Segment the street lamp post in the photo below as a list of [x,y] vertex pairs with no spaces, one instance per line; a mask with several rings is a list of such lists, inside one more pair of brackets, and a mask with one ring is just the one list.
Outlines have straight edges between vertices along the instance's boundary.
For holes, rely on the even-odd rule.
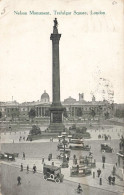
[[64,148],[64,154],[63,152],[64,156],[63,157],[62,168],[67,168],[68,166],[68,162],[65,155],[65,147],[67,143],[66,139],[65,141],[65,136],[63,136],[63,141],[62,141]]

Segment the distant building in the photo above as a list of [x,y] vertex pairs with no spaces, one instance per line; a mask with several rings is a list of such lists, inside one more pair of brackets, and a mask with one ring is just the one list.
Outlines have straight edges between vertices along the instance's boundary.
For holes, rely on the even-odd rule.
[[44,92],[41,96],[41,102],[45,103],[49,103],[50,101],[50,99],[48,93],[47,94],[45,90]]
[[[113,106],[107,101],[96,101],[95,96],[92,97],[92,101],[88,101],[84,100],[84,94],[82,93],[80,94],[79,92],[79,101],[71,97],[71,96],[63,101],[62,104],[66,109],[66,117],[69,119],[82,118],[82,119],[98,117],[105,117],[107,112],[107,116],[111,116],[113,112]],[[41,96],[40,100],[31,102],[27,102],[19,103],[15,101],[7,102],[0,102],[0,110],[2,113],[2,117],[6,119],[12,119],[16,118],[25,119],[23,120],[28,119],[28,114],[29,112],[32,108],[35,109],[36,113],[36,118],[49,117],[49,109],[51,104],[49,95],[45,90],[44,92]]]

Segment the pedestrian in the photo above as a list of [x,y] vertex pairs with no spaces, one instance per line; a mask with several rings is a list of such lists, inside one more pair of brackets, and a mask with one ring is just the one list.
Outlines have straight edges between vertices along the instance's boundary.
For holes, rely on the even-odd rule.
[[36,164],[34,168],[34,169],[36,173]]
[[73,160],[73,164],[75,164],[76,166],[77,162],[77,158],[76,158],[74,159]]
[[92,152],[89,152],[89,156],[92,156]]
[[21,171],[23,171],[23,164],[21,162]]
[[97,175],[99,178],[99,170],[97,170]]
[[79,174],[79,165],[77,163],[77,171]]
[[102,162],[105,163],[106,158],[104,154],[102,157]]
[[112,177],[112,184],[115,185],[115,177]]
[[42,159],[42,165],[44,162],[44,156]]
[[99,184],[102,185],[102,178],[100,176]]
[[113,173],[112,171],[114,177],[116,170],[115,164],[113,167]]
[[120,167],[120,156],[118,156],[118,164]]
[[36,173],[36,165],[34,163],[33,169],[33,173]]
[[21,177],[19,175],[17,178],[17,183],[18,181],[17,185],[21,185]]
[[120,141],[119,146],[120,150],[121,150],[122,146]]
[[25,153],[23,151],[23,158],[25,161]]
[[86,155],[85,161],[87,166],[88,166],[89,162],[88,163],[88,159]]
[[83,191],[81,186],[79,182],[77,189],[78,194],[79,193]]
[[50,161],[50,154],[48,157],[48,161]]
[[102,167],[104,170],[105,166],[105,165],[104,162]]
[[101,170],[99,169],[97,170],[98,178],[100,176],[101,172]]
[[27,173],[29,173],[29,165],[27,165]]
[[108,177],[109,185],[111,185],[111,178],[112,180],[111,176]]

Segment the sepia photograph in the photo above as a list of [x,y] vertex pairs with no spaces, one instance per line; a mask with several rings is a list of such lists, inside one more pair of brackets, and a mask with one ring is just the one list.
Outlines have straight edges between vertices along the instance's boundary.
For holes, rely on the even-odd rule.
[[124,0],[118,0],[45,0],[0,0],[0,195],[99,195],[124,195],[124,52]]

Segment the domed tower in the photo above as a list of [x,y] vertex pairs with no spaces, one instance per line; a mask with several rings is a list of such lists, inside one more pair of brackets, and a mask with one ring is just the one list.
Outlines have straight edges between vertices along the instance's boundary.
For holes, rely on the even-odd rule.
[[48,93],[46,93],[45,89],[44,92],[41,96],[41,102],[45,103],[49,103],[50,101],[50,99]]

